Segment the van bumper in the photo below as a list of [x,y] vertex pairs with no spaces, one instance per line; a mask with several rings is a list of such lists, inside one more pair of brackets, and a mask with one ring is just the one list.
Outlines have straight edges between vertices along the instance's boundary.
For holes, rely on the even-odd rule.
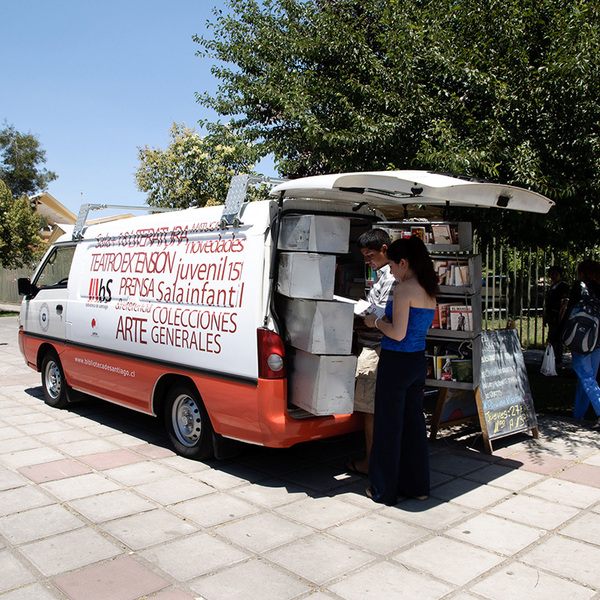
[[356,431],[362,429],[362,419],[356,414],[321,416],[310,417],[299,419],[291,417],[287,409],[287,379],[268,380],[258,379],[258,418],[262,435],[261,444],[268,447],[279,448],[285,448],[290,447],[298,443],[331,437]]

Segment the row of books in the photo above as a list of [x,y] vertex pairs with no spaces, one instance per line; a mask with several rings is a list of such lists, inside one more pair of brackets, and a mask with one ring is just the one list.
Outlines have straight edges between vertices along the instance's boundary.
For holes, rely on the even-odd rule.
[[473,331],[473,310],[471,306],[457,303],[438,303],[435,310],[432,327],[436,329],[445,329],[457,331]]
[[468,262],[461,262],[457,260],[434,260],[433,263],[440,285],[459,286],[470,285],[470,276]]
[[406,225],[407,229],[393,229],[389,231],[392,241],[402,238],[408,238],[414,235],[418,237],[426,243],[431,244],[450,245],[458,243],[458,232],[455,228],[451,228],[448,224],[442,223],[429,223],[425,225],[414,224],[410,226]]
[[461,358],[455,354],[444,354],[442,355],[426,355],[427,361],[427,378],[449,381],[473,382],[473,373],[472,360]]

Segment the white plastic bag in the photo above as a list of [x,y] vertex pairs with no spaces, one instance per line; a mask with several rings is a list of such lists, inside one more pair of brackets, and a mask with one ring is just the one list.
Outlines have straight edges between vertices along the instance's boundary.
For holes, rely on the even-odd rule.
[[542,375],[549,376],[557,376],[555,364],[555,354],[552,345],[548,344],[545,351],[540,371]]

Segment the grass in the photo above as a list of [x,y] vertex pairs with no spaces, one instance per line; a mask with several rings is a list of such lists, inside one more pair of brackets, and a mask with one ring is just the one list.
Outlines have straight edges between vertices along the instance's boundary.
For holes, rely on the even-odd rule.
[[[519,338],[524,349],[545,349],[546,330],[542,323],[541,315],[537,317],[533,316],[527,316],[517,317],[510,320],[519,334]],[[494,315],[490,314],[484,315],[483,324],[483,329],[502,329],[508,327],[509,321],[505,313],[499,315],[497,311]]]
[[19,315],[18,311],[10,311],[0,310],[0,318],[3,317],[14,317]]
[[515,319],[515,326],[519,334],[522,347],[526,349],[544,349],[546,344],[546,331],[541,318],[526,317]]

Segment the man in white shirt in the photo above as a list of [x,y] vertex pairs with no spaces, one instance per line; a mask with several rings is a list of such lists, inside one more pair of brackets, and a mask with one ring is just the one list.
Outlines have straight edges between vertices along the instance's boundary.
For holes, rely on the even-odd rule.
[[[364,328],[361,323],[357,332],[358,343],[360,351],[357,364],[354,406],[354,412],[363,413],[366,451],[366,456],[361,459],[351,459],[347,461],[346,468],[350,471],[367,475],[370,454],[372,443],[374,402],[376,383],[376,376],[382,335],[379,330],[371,328]],[[362,314],[373,313],[379,317],[383,317],[386,305],[392,296],[393,288],[396,282],[389,269],[386,252],[391,241],[388,235],[384,230],[376,228],[363,233],[359,238],[357,242],[358,247],[363,255],[366,265],[372,269],[376,274],[375,280],[368,293],[366,299],[369,305]]]

